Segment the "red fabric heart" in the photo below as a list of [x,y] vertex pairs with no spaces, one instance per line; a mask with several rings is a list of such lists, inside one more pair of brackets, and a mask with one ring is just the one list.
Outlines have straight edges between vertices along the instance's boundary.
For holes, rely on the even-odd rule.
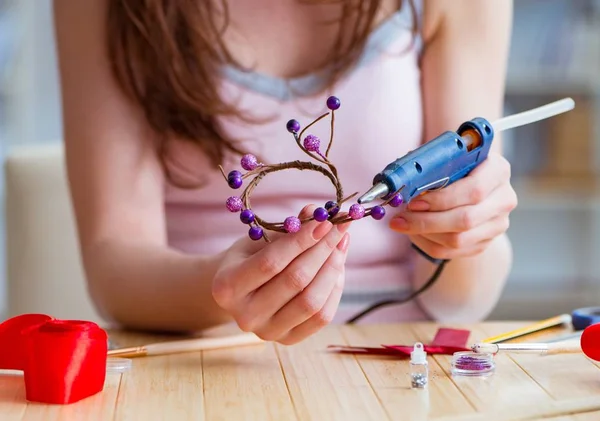
[[27,400],[33,402],[60,404],[70,404],[98,393],[103,390],[106,373],[107,351],[108,338],[106,332],[93,322],[73,320],[59,320],[43,314],[26,314],[11,318],[0,324],[0,369],[24,371],[24,375]]

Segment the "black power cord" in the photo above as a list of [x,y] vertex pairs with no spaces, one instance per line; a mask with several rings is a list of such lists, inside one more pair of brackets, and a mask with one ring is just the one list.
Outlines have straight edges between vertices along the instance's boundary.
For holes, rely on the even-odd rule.
[[435,283],[439,278],[448,260],[433,258],[413,244],[412,247],[424,257],[433,263],[437,263],[437,268],[426,283],[417,290],[410,294],[406,297],[401,299],[379,301],[351,318],[344,323],[348,324],[353,324],[368,314],[382,307],[390,305],[397,305],[406,303],[414,299],[435,284]]

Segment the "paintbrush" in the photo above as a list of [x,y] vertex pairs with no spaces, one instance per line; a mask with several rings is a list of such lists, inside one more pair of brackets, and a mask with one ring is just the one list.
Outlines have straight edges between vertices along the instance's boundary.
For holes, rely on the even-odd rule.
[[564,314],[552,317],[521,328],[482,340],[483,343],[498,343],[518,338],[522,338],[548,329],[571,324],[572,322],[572,318],[570,314]]
[[258,344],[263,342],[260,338],[251,333],[245,333],[229,336],[180,340],[176,341],[161,342],[134,347],[123,348],[108,351],[108,357],[115,357],[130,358],[159,355],[163,355],[210,350],[235,347]]

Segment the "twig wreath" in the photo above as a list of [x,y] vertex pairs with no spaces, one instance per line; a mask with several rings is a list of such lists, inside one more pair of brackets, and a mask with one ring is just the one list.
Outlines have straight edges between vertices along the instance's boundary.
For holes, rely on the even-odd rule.
[[[340,213],[341,205],[356,196],[358,192],[344,198],[343,187],[336,168],[328,158],[333,143],[335,112],[340,108],[341,102],[337,97],[332,96],[327,99],[326,104],[329,111],[320,116],[300,131],[301,127],[300,123],[294,119],[289,120],[286,125],[287,129],[293,136],[300,149],[320,164],[298,160],[275,164],[267,164],[259,163],[255,155],[249,154],[242,156],[240,164],[245,173],[233,169],[227,175],[221,165],[220,170],[231,189],[241,189],[245,179],[252,179],[248,183],[240,196],[231,196],[226,201],[226,208],[233,213],[240,212],[240,221],[249,226],[248,236],[253,240],[263,239],[269,243],[269,238],[265,230],[283,233],[294,233],[300,230],[302,224],[314,220],[321,222],[328,220],[333,224],[339,224],[369,216],[376,220],[384,219],[386,205],[397,207],[402,204],[402,196],[397,192],[379,204],[366,208],[357,202],[351,205],[347,213]],[[336,198],[315,209],[312,217],[301,219],[296,216],[289,216],[282,222],[267,222],[254,213],[251,206],[250,196],[261,180],[268,174],[289,169],[307,170],[320,172],[330,180],[336,190]],[[304,133],[312,126],[331,114],[331,126],[329,143],[324,155],[321,151],[321,141],[317,136],[310,134],[303,138]]]

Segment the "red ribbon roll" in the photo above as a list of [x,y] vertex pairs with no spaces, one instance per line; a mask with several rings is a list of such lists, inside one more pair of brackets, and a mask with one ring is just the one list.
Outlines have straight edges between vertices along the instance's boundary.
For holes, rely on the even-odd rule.
[[38,314],[26,314],[9,319],[0,325],[0,369],[19,370],[24,372],[26,400],[34,402],[57,404],[70,404],[98,393],[103,390],[106,375],[107,347],[108,338],[106,332],[93,322],[73,320],[58,320],[46,315]]

